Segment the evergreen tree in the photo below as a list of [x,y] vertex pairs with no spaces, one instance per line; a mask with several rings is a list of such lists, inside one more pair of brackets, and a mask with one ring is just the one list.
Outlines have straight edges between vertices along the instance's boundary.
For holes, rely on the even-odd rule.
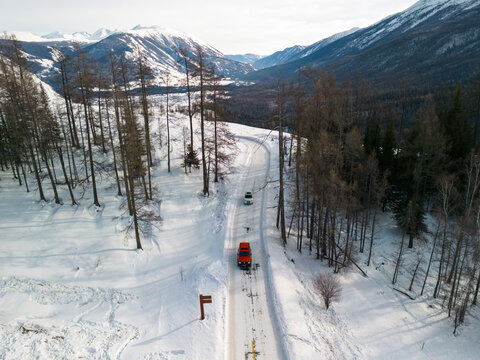
[[187,151],[185,155],[184,161],[182,162],[181,167],[189,168],[190,169],[193,167],[197,169],[201,168],[200,167],[200,161],[198,157],[198,155],[196,151],[192,149],[190,144],[188,144],[187,147]]
[[436,114],[433,99],[429,94],[417,114],[414,127],[410,132],[400,154],[395,175],[394,183],[392,207],[398,224],[404,229],[409,236],[409,248],[413,247],[413,239],[426,230],[425,219],[426,206],[435,192],[435,182],[436,176],[444,172],[444,155],[445,143],[441,129],[440,122]]
[[364,148],[365,152],[369,155],[374,151],[378,154],[380,153],[381,139],[380,127],[378,121],[375,111],[369,119],[367,123],[364,139]]
[[381,143],[381,150],[379,156],[379,163],[380,169],[384,174],[388,169],[391,173],[394,166],[395,152],[396,148],[395,129],[395,124],[393,118],[388,124],[385,130],[385,133]]
[[464,115],[464,111],[462,106],[461,85],[459,85],[455,92],[452,105],[448,111],[443,117],[443,122],[444,132],[446,136],[446,144],[447,154],[449,158],[449,162],[450,170],[454,171],[460,167],[467,157],[471,147],[471,132]]

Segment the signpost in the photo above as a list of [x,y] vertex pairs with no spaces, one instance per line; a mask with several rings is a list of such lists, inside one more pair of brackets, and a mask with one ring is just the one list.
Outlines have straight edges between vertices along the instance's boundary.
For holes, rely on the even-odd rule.
[[200,294],[199,296],[200,300],[201,318],[202,321],[205,317],[204,312],[204,307],[203,305],[207,303],[212,303],[212,296],[208,295],[204,295]]

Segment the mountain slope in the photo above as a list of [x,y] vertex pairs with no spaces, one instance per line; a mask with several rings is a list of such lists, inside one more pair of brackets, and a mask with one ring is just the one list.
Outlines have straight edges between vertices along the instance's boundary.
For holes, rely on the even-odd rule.
[[[75,43],[85,50],[87,56],[93,59],[97,63],[107,65],[111,49],[117,55],[124,53],[127,59],[133,59],[134,54],[137,50],[145,54],[147,62],[153,71],[154,83],[158,84],[162,83],[165,74],[169,73],[173,83],[183,80],[184,68],[180,61],[179,63],[178,48],[185,48],[188,54],[195,56],[198,48],[202,49],[206,57],[206,62],[215,66],[217,73],[229,78],[236,78],[253,70],[251,65],[238,62],[228,58],[220,52],[204,42],[189,35],[176,31],[155,26],[149,27],[137,26],[130,30],[122,32],[100,29],[93,34],[79,34],[67,35],[56,32],[46,36],[52,39],[25,36],[21,36],[35,41],[20,41],[21,45],[32,68],[43,80],[58,89],[60,85],[58,76],[59,70],[55,60],[56,49],[64,49],[71,52]],[[92,41],[98,37],[99,41]],[[0,43],[8,41],[0,40]]]
[[246,54],[226,55],[227,57],[231,59],[239,62],[248,64],[253,65],[254,63],[255,62],[262,58],[262,56],[260,55],[248,53]]
[[297,60],[313,53],[333,42],[358,30],[360,28],[352,28],[352,29],[342,32],[333,35],[327,38],[321,40],[311,45],[307,46],[296,45],[274,53],[268,56],[262,58],[252,64],[255,68],[261,69],[278,65]]
[[[403,12],[392,15],[366,28],[358,30],[351,34],[334,41],[304,57],[278,67],[283,78],[294,77],[298,68],[306,65],[327,69],[331,68],[338,77],[347,74],[355,74],[369,78],[398,78],[398,71],[422,84],[427,78],[433,81],[460,81],[478,68],[478,58],[480,51],[480,0],[422,0]],[[276,78],[278,69],[269,68],[247,75],[247,80],[262,81]],[[461,63],[469,63],[468,67],[464,68]]]
[[333,35],[329,37],[319,41],[307,47],[297,55],[296,59],[299,59],[309,55],[319,50],[333,42],[338,40],[355,32],[360,29],[356,27],[349,30],[344,31]]
[[250,65],[241,63],[230,59],[211,46],[196,38],[174,30],[157,27],[144,27],[138,26],[133,29],[125,32],[114,34],[100,41],[85,47],[87,55],[100,62],[107,62],[110,50],[112,50],[116,53],[125,52],[130,59],[138,48],[146,55],[147,61],[154,71],[156,76],[160,77],[169,71],[172,77],[183,77],[183,67],[179,62],[178,49],[182,48],[186,49],[189,54],[195,56],[197,53],[197,47],[201,48],[206,56],[207,62],[214,65],[218,73],[230,78],[234,78],[245,74],[253,69]]
[[267,68],[288,62],[296,59],[298,54],[302,52],[306,46],[297,45],[278,51],[268,56],[264,57],[253,63],[253,66],[259,69]]

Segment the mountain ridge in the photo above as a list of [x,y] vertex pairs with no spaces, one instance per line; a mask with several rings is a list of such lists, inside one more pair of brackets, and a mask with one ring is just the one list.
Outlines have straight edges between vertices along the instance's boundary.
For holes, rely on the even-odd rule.
[[[425,82],[426,75],[422,70],[429,65],[435,73],[442,73],[442,67],[457,68],[459,75],[449,74],[447,81],[455,81],[464,79],[466,74],[454,64],[463,60],[450,54],[448,58],[439,50],[449,46],[454,48],[465,57],[475,62],[480,51],[480,0],[421,0],[402,12],[391,15],[366,28],[359,29],[320,48],[306,56],[273,68],[266,68],[246,75],[245,80],[257,82],[274,81],[280,71],[282,78],[295,78],[299,67],[311,66],[315,68],[332,69],[337,76],[354,75],[370,78],[396,78],[395,69],[402,68],[404,73],[409,76],[418,75],[417,83]],[[429,55],[430,59],[425,59],[425,54]],[[464,39],[463,44],[457,39]],[[405,46],[404,41],[410,45]]]
[[[19,41],[33,72],[39,75],[41,79],[56,89],[60,88],[58,76],[59,70],[56,60],[56,53],[61,50],[73,53],[75,44],[85,51],[87,57],[91,58],[100,65],[106,65],[109,60],[110,51],[119,54],[123,53],[128,59],[133,60],[135,52],[139,51],[145,55],[147,63],[152,69],[154,77],[152,84],[157,86],[163,84],[163,79],[166,73],[170,74],[171,84],[180,84],[184,77],[184,65],[180,60],[178,50],[182,48],[186,49],[189,56],[195,57],[199,48],[204,52],[206,62],[211,64],[216,68],[217,73],[228,79],[234,79],[253,70],[253,66],[230,59],[212,46],[193,36],[179,31],[158,26],[146,26],[138,25],[131,29],[123,31],[99,29],[92,34],[85,33],[67,34],[56,32],[45,35],[51,38],[40,38],[28,33],[23,33]],[[7,39],[2,39],[0,43],[10,41]],[[93,38],[99,38],[99,40],[88,40]],[[86,41],[77,40],[82,39]]]

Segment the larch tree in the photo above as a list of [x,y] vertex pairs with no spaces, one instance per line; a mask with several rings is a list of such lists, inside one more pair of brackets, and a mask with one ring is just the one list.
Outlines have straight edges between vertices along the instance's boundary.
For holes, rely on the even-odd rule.
[[141,52],[137,49],[136,59],[137,75],[140,85],[140,91],[141,95],[140,98],[144,123],[144,132],[147,161],[148,185],[148,199],[152,200],[152,186],[151,167],[153,166],[152,149],[150,135],[149,103],[147,95],[150,79],[152,75],[152,71],[148,65],[145,54]]
[[230,167],[234,156],[233,150],[234,151],[236,144],[234,136],[230,131],[227,124],[222,121],[225,120],[226,114],[225,107],[228,100],[228,94],[221,82],[222,78],[216,74],[215,70],[212,66],[210,71],[211,75],[207,106],[208,110],[208,118],[213,124],[213,149],[209,149],[209,152],[213,151],[214,157],[214,164],[213,168],[214,178],[214,183],[218,182],[221,177],[223,177]]
[[169,74],[167,73],[165,78],[166,100],[166,116],[167,138],[167,164],[169,174],[171,171],[171,151],[170,132],[170,127],[169,114],[170,110],[169,105],[170,83],[169,78]]
[[200,95],[199,96],[198,105],[200,116],[201,144],[201,157],[203,180],[203,191],[204,196],[209,196],[209,173],[207,169],[206,146],[206,133],[205,129],[206,111],[206,100],[209,82],[211,78],[211,73],[210,69],[207,65],[204,51],[200,46],[196,46],[196,68],[193,74],[198,79]]
[[194,116],[193,105],[192,96],[193,96],[191,88],[191,82],[192,72],[196,70],[196,65],[188,51],[186,47],[181,47],[177,50],[180,58],[178,62],[181,62],[184,68],[185,73],[185,77],[187,92],[186,91],[188,105],[187,110],[189,119],[190,127],[190,149],[194,150],[193,123],[193,114]]
[[287,242],[286,235],[285,210],[284,189],[284,146],[283,141],[284,113],[285,95],[286,97],[284,85],[280,82],[280,75],[278,75],[277,90],[277,117],[278,121],[279,155],[279,193],[277,215],[276,227],[279,228],[280,226],[282,244],[285,248]]
[[95,207],[101,207],[98,197],[95,173],[92,145],[91,131],[93,135],[93,121],[91,108],[93,85],[93,81],[92,70],[89,66],[85,52],[77,45],[75,50],[76,52],[76,63],[77,79],[78,83],[77,83],[80,99],[83,106],[85,121],[85,129],[87,137],[88,153],[90,168],[90,174],[92,181],[92,187]]

